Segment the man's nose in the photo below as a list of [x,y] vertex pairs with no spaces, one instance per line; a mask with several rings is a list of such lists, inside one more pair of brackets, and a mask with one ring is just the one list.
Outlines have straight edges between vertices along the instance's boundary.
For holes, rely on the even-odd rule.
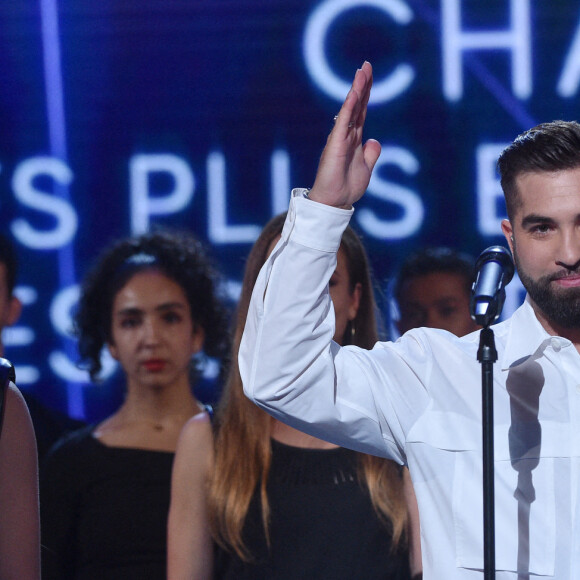
[[574,230],[563,234],[562,243],[560,247],[557,262],[560,265],[568,269],[577,269],[580,265],[580,228],[574,228]]
[[438,312],[434,309],[429,309],[424,316],[424,322],[423,326],[430,328],[441,328],[441,318]]

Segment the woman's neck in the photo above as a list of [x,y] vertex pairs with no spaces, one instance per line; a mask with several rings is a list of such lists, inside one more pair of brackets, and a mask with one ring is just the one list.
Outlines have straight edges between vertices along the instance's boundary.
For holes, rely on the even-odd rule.
[[115,413],[97,426],[93,434],[98,439],[104,444],[113,447],[124,447],[166,451],[175,451],[178,438],[182,428],[188,419],[202,411],[203,407],[193,396],[189,387],[185,389],[150,389],[128,389],[125,401]]
[[141,418],[158,419],[170,415],[190,415],[201,407],[193,395],[189,384],[181,386],[169,389],[145,388],[132,388],[128,386],[126,397],[124,402],[118,412],[128,418]]

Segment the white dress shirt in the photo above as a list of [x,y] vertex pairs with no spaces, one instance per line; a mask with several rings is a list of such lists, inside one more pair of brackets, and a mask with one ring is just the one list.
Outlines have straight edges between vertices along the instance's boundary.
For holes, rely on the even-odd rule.
[[[329,207],[304,198],[302,189],[294,191],[281,239],[260,273],[254,292],[240,350],[240,368],[246,394],[269,413],[292,426],[342,446],[390,458],[409,466],[420,511],[424,578],[430,580],[483,578],[482,428],[481,423],[481,366],[477,359],[479,331],[460,339],[445,331],[423,328],[410,331],[395,342],[379,342],[371,352],[351,346],[341,348],[333,342],[334,314],[327,286],[336,265],[336,252],[352,211]],[[508,320],[493,327],[499,359],[494,366],[496,579],[537,578],[580,579],[580,508],[578,504],[580,439],[580,356],[569,340],[549,335],[540,324],[527,300]]]

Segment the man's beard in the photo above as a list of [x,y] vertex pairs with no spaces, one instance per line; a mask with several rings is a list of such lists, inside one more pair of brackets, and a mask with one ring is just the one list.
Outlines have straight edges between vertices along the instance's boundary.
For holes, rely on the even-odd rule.
[[541,310],[548,321],[567,329],[580,328],[580,287],[567,288],[555,287],[554,281],[568,274],[579,274],[580,268],[573,270],[563,269],[559,272],[547,276],[543,276],[536,280],[532,279],[522,268],[514,247],[514,258],[520,280],[537,307]]

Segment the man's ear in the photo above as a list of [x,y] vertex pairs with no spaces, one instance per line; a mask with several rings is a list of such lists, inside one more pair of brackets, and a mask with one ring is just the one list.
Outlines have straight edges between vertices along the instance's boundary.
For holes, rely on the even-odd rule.
[[514,254],[514,243],[513,230],[511,222],[507,219],[503,219],[501,223],[501,228],[504,235],[511,251],[512,255]]
[[7,326],[12,326],[17,322],[20,317],[22,310],[22,303],[17,297],[13,295],[10,299],[7,316],[6,323]]

